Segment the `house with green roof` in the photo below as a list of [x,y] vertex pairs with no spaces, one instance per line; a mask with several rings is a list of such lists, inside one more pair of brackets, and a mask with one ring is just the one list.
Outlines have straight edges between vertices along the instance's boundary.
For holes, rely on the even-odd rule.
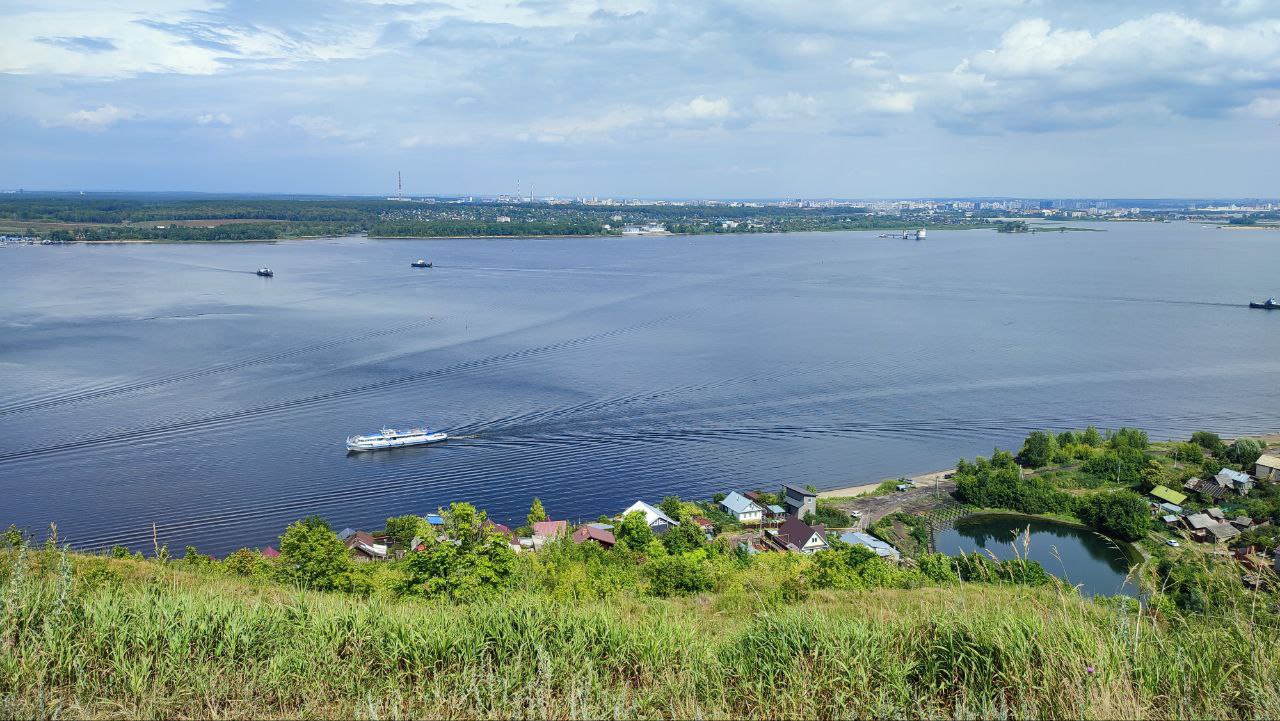
[[1162,485],[1158,485],[1150,491],[1150,495],[1169,503],[1176,505],[1182,505],[1188,496]]

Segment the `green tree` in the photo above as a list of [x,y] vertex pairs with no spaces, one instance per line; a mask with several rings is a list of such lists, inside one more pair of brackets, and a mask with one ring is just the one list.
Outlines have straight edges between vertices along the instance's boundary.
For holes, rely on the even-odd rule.
[[1097,447],[1103,444],[1103,440],[1101,435],[1095,426],[1089,425],[1080,435],[1080,442],[1091,447]]
[[254,577],[266,575],[269,563],[257,550],[242,548],[227,556],[222,562],[223,568],[234,575],[248,577]]
[[1227,449],[1226,456],[1229,461],[1244,468],[1252,466],[1263,453],[1264,447],[1261,442],[1251,438],[1243,438],[1236,441]]
[[421,517],[414,515],[403,515],[386,519],[385,530],[390,540],[394,543],[407,547],[415,537],[419,538],[431,535],[429,524]]
[[669,554],[679,554],[700,549],[706,546],[706,537],[700,526],[690,520],[686,520],[670,528],[660,539],[664,547]]
[[1127,448],[1141,451],[1146,449],[1149,445],[1149,441],[1147,433],[1139,429],[1125,427],[1121,427],[1114,432],[1109,440],[1109,442],[1112,448],[1121,449]]
[[674,520],[682,520],[683,512],[683,506],[679,495],[669,495],[664,497],[658,507],[665,514]]
[[540,500],[536,496],[533,501],[527,517],[527,523],[531,528],[534,523],[544,522],[548,520],[548,516]]
[[310,516],[290,524],[281,538],[280,549],[281,573],[290,581],[307,588],[326,590],[338,587],[340,580],[352,565],[348,550],[324,519],[317,516]]
[[1196,431],[1191,435],[1190,442],[1200,446],[1205,450],[1214,455],[1220,457],[1225,449],[1225,445],[1218,434],[1206,431]]
[[466,503],[453,503],[445,515],[447,540],[438,542],[433,537],[424,551],[406,554],[404,567],[405,575],[402,587],[403,593],[431,597],[445,597],[455,601],[472,601],[491,596],[510,584],[515,568],[516,558],[506,539],[486,524],[487,514]]
[[615,537],[618,542],[635,551],[643,551],[655,538],[652,529],[649,525],[643,512],[637,510],[627,514],[618,525],[615,531]]
[[1033,431],[1027,437],[1018,455],[1018,460],[1023,466],[1031,468],[1040,468],[1050,464],[1058,448],[1057,438],[1050,431]]
[[1135,541],[1147,535],[1151,528],[1151,518],[1147,503],[1141,496],[1129,491],[1103,492],[1078,499],[1075,505],[1075,513],[1091,527],[1106,535],[1111,536],[1127,541]]

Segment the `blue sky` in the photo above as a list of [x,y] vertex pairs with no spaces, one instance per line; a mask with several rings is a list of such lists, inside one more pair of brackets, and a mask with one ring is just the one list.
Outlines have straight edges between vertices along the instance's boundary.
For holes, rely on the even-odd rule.
[[409,194],[514,193],[517,181],[543,195],[683,197],[1112,196],[1275,196],[1280,136],[1280,1],[1134,2],[979,0],[840,2],[833,0],[537,0],[486,2],[117,0],[93,2],[9,0],[0,7],[6,39],[0,49],[0,188],[350,193],[390,193],[400,169]]

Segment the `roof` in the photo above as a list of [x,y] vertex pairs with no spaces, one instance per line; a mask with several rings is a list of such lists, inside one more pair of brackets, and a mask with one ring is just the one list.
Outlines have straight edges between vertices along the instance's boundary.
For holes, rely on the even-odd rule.
[[1232,519],[1231,523],[1237,526],[1247,527],[1253,525],[1253,520],[1247,516],[1242,515]]
[[353,535],[357,532],[353,529],[348,527],[337,533],[338,538],[344,541],[352,535]]
[[1173,504],[1180,505],[1186,501],[1186,494],[1180,493],[1162,485],[1158,485],[1150,491],[1151,495]]
[[512,533],[510,528],[503,524],[486,519],[485,526],[490,529],[504,536],[510,536]]
[[694,517],[693,521],[701,527],[706,528],[712,528],[714,525],[714,523],[708,519],[701,517]]
[[660,520],[669,525],[678,525],[678,522],[668,516],[659,509],[643,501],[638,500],[622,512],[621,516],[625,516],[634,511],[640,511],[644,513],[646,521],[651,526]]
[[1280,468],[1280,456],[1272,454],[1263,454],[1256,461],[1255,465],[1260,466],[1264,466],[1270,468]]
[[1172,523],[1176,522],[1179,518],[1179,516],[1171,514],[1166,515],[1162,516],[1162,520],[1166,523]]
[[1239,530],[1230,524],[1218,522],[1208,528],[1209,532],[1214,535],[1217,540],[1225,540],[1236,536],[1240,534]]
[[1222,520],[1220,519],[1225,519],[1225,515],[1221,508],[1214,507],[1206,509],[1205,513],[1212,518]]
[[840,540],[851,545],[861,545],[869,548],[879,556],[900,559],[900,554],[894,547],[880,539],[865,533],[846,532],[840,535]]
[[1186,517],[1187,522],[1195,529],[1199,530],[1208,528],[1216,522],[1206,514],[1202,513],[1195,513]]
[[567,535],[568,531],[568,523],[564,520],[551,520],[532,523],[532,532],[535,537],[549,538],[561,535]]
[[269,546],[261,550],[261,556],[268,558],[275,558],[280,556],[280,552],[273,547]]
[[798,549],[802,549],[816,533],[821,539],[822,531],[822,526],[815,528],[796,518],[790,518],[779,527],[775,535],[782,542],[793,546]]
[[737,514],[741,514],[753,512],[763,512],[763,508],[758,504],[733,490],[719,503],[731,512]]
[[766,507],[770,513],[777,515],[784,514],[785,510],[782,506],[775,504],[771,504]]
[[580,527],[573,533],[572,538],[575,543],[582,543],[588,540],[593,540],[605,546],[610,547],[616,544],[616,539],[614,535],[611,531],[598,528],[590,525]]
[[1248,474],[1223,467],[1215,476],[1220,484],[1228,484],[1232,483],[1245,484],[1251,483],[1252,479]]
[[610,531],[613,529],[613,525],[606,523],[601,523],[597,522],[595,523],[586,524],[592,527],[597,529]]
[[429,524],[434,525],[444,525],[444,519],[438,514],[426,514],[425,519]]
[[1181,514],[1183,510],[1181,506],[1171,503],[1166,502],[1159,505],[1160,509],[1173,514]]
[[365,531],[355,531],[346,539],[344,543],[348,549],[361,551],[368,555],[376,557],[385,557],[387,554],[387,546],[384,544],[378,544],[370,533]]
[[1216,499],[1225,496],[1226,490],[1215,481],[1208,481],[1197,478],[1192,478],[1184,483],[1184,489],[1199,493],[1202,493]]
[[784,493],[789,492],[798,496],[807,496],[816,497],[817,493],[814,492],[802,487],[792,484],[784,484],[783,487]]

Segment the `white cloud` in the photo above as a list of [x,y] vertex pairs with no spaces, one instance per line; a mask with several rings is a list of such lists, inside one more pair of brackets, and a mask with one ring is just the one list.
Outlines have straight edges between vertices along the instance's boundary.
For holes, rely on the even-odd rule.
[[199,125],[232,125],[232,118],[226,113],[208,113],[197,116],[196,121]]
[[313,138],[322,139],[355,140],[366,137],[370,131],[365,128],[351,128],[341,121],[328,116],[298,114],[289,119],[289,125],[297,128]]
[[917,94],[912,92],[893,91],[889,92],[875,92],[866,97],[866,106],[873,111],[882,113],[895,114],[903,114],[912,113],[915,109]]
[[708,98],[703,95],[699,95],[686,102],[669,105],[663,112],[663,116],[671,121],[682,122],[701,120],[722,120],[729,117],[732,110],[730,102],[726,97]]
[[101,131],[118,122],[136,117],[137,113],[128,109],[123,109],[111,104],[106,104],[94,109],[81,110],[68,113],[60,119],[53,121],[46,121],[45,125],[72,127],[82,130],[91,131]]

